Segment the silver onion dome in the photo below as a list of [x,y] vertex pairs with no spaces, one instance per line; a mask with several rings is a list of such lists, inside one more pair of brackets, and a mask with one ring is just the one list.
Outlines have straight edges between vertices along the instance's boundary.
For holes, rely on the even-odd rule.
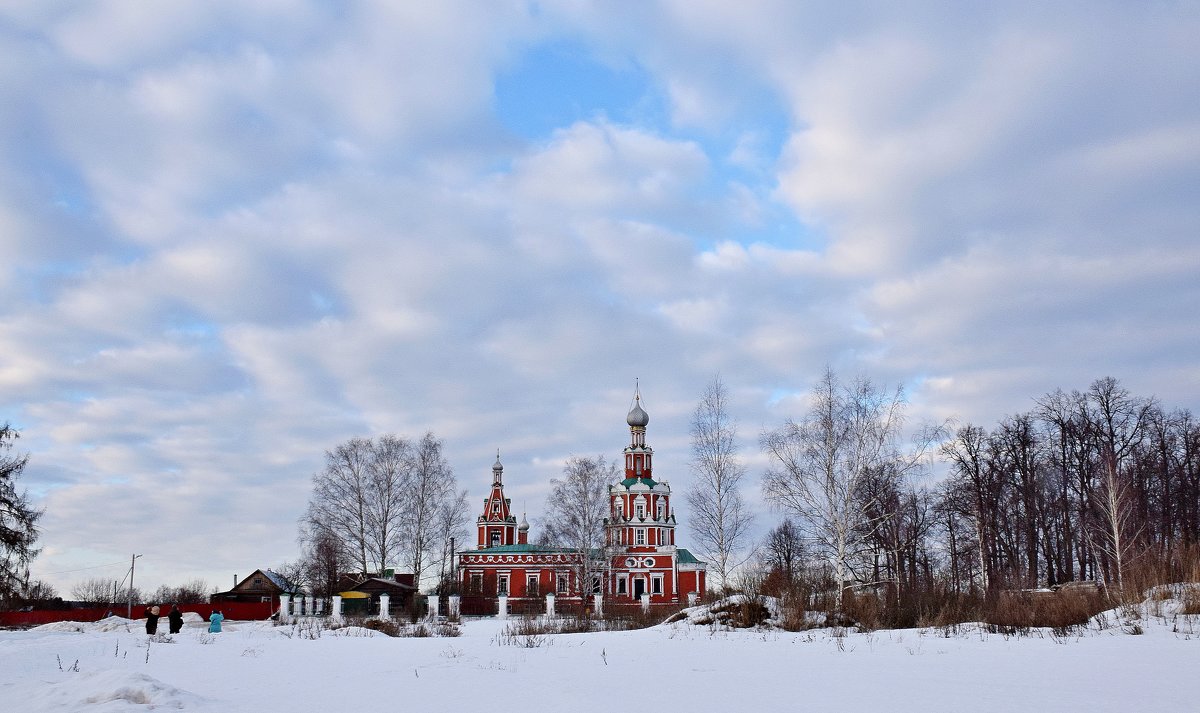
[[635,400],[635,404],[628,414],[627,419],[628,425],[632,427],[640,427],[644,428],[648,425],[649,417],[646,411],[640,406],[640,398]]

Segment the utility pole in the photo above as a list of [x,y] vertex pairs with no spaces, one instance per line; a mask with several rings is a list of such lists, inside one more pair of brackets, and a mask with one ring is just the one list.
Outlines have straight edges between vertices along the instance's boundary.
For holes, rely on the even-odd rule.
[[130,584],[128,593],[127,610],[127,618],[132,619],[132,608],[134,588],[134,571],[136,559],[143,555],[133,554],[131,560],[131,566],[129,574],[129,578]]

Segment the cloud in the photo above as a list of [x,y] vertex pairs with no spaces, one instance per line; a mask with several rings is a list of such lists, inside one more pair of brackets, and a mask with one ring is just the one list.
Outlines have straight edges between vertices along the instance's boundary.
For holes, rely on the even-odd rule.
[[[807,8],[791,3],[647,3],[621,14],[579,3],[351,7],[284,2],[267,5],[184,3],[151,10],[115,2],[57,9],[34,3],[5,10],[0,37],[0,156],[0,299],[0,417],[19,426],[32,457],[27,483],[46,507],[43,574],[144,553],[146,581],[216,580],[295,557],[295,525],[324,450],[353,435],[436,432],[470,492],[488,483],[495,448],[501,448],[512,493],[535,518],[549,482],[569,454],[617,453],[628,436],[624,420],[635,378],[641,380],[662,477],[687,490],[687,419],[706,381],[718,370],[732,391],[748,460],[760,470],[754,435],[804,408],[807,390],[826,365],[910,386],[915,412],[990,422],[1053,387],[1078,388],[1107,373],[1193,408],[1200,400],[1194,321],[1200,114],[1194,16],[1166,7],[1010,8]],[[593,74],[606,82],[635,76],[638,92],[588,87],[587,100],[632,101],[517,138],[495,113],[523,110],[495,95],[512,69],[547,45],[592,54],[578,65],[635,69]]]

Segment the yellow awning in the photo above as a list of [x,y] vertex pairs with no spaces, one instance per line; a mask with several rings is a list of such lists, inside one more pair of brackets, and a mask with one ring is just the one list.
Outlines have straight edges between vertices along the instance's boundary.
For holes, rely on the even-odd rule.
[[344,599],[365,599],[370,598],[370,594],[356,591],[347,591],[345,592],[340,592],[338,596],[342,597]]

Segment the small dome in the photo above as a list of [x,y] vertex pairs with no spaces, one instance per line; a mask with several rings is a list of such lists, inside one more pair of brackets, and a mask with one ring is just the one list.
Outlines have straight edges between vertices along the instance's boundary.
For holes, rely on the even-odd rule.
[[529,531],[530,526],[526,519],[525,513],[523,513],[518,529],[522,531]]
[[499,483],[502,481],[502,474],[504,469],[500,459],[499,451],[497,451],[497,458],[492,468],[493,472],[493,483]]
[[647,412],[640,406],[640,397],[635,400],[635,404],[628,414],[627,419],[627,424],[632,427],[639,427],[644,428],[648,425],[649,417]]

